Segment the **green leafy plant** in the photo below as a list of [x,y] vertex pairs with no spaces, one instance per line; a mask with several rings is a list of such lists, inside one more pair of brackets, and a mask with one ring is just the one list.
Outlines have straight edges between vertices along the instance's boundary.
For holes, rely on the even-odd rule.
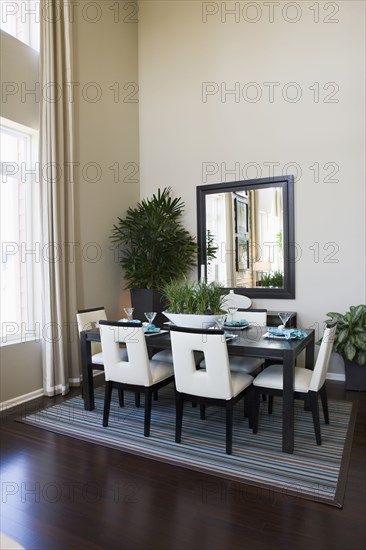
[[128,208],[125,218],[118,218],[118,223],[115,224],[110,238],[112,243],[119,247],[119,257],[120,265],[124,270],[128,288],[135,288],[158,289],[171,280],[183,277],[196,263],[196,257],[197,245],[195,240],[183,226],[181,220],[185,204],[180,198],[171,198],[171,187],[160,191],[150,199],[144,199],[134,208]]
[[214,236],[209,229],[208,231],[207,229],[206,247],[207,265],[210,265],[213,260],[216,259],[218,248],[216,245]]
[[270,279],[270,285],[277,288],[282,288],[283,286],[283,274],[279,271],[275,271],[271,274]]
[[281,288],[283,287],[283,274],[279,271],[275,271],[270,273],[262,275],[262,286],[268,288],[270,287]]
[[207,283],[206,281],[194,282],[190,282],[185,279],[182,281],[172,281],[164,285],[162,289],[162,293],[166,300],[168,305],[166,311],[170,313],[201,314],[208,314],[217,315],[224,312],[222,307],[225,296],[222,292],[222,288],[216,283]]
[[337,326],[333,350],[348,360],[356,363],[359,365],[366,365],[366,305],[362,304],[357,306],[351,306],[349,311],[344,314],[333,312],[328,312],[327,315],[332,319],[337,319]]

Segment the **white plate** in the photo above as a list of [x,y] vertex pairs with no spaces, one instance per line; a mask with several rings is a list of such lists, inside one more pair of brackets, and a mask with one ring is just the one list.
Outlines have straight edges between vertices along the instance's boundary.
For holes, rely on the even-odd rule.
[[250,324],[248,324],[244,326],[237,326],[225,325],[224,323],[224,329],[233,331],[244,330],[250,327]]
[[263,335],[264,338],[276,339],[283,340],[290,339],[288,340],[295,339],[296,339],[296,335],[290,336],[290,338],[286,338],[286,336],[284,335],[276,335],[269,332],[268,332]]

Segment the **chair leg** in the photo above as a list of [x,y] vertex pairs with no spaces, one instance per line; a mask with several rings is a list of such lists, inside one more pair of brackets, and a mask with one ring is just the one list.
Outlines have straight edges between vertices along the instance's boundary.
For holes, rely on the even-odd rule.
[[135,405],[137,408],[140,407],[140,394],[139,392],[135,392]]
[[103,422],[103,427],[107,427],[108,425],[109,416],[111,399],[112,394],[113,382],[107,381],[105,383],[105,396],[104,401]]
[[205,409],[206,411],[205,405],[200,405],[200,416],[201,420],[205,420],[206,418]]
[[320,422],[319,415],[318,400],[318,396],[317,392],[311,391],[310,390],[309,395],[310,403],[312,414],[315,433],[317,445],[321,445],[321,439]]
[[144,435],[145,437],[149,437],[150,433],[151,413],[152,399],[152,393],[150,389],[151,388],[145,388],[145,405],[144,426]]
[[252,409],[253,413],[253,434],[257,434],[258,430],[259,415],[260,403],[260,396],[261,392],[255,388],[254,387],[253,398],[253,405]]
[[326,385],[324,384],[320,390],[319,392],[320,394],[324,418],[326,424],[329,424],[329,416],[328,403]]
[[226,405],[226,454],[232,455],[232,442],[233,420],[233,406],[232,402],[227,402]]
[[184,405],[182,396],[179,392],[175,391],[176,417],[175,439],[176,444],[181,442],[182,425],[183,411],[183,405]]
[[124,407],[124,394],[123,389],[119,388],[118,389],[119,405],[120,407]]
[[268,414],[272,414],[273,412],[273,407],[274,397],[273,395],[269,395],[268,404]]

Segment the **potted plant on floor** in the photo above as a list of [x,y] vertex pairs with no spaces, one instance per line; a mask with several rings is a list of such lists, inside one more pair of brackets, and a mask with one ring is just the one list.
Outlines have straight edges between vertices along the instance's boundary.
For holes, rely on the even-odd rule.
[[333,351],[341,355],[344,360],[346,381],[346,390],[355,390],[366,391],[366,305],[362,304],[357,306],[351,306],[350,310],[343,314],[335,312],[326,313],[330,318],[334,318],[338,320],[334,344]]
[[128,208],[125,218],[118,218],[118,222],[114,225],[111,237],[111,242],[119,247],[119,260],[127,282],[126,288],[130,288],[132,307],[134,307],[134,317],[143,320],[145,311],[154,311],[159,312],[155,319],[155,324],[160,327],[165,320],[161,313],[163,306],[161,302],[161,288],[168,282],[186,275],[189,269],[196,265],[196,257],[197,245],[193,236],[183,227],[182,216],[185,205],[181,198],[171,198],[171,187],[158,190],[157,195],[153,195],[151,199],[144,199],[133,208]]
[[167,303],[167,307],[163,314],[171,321],[178,326],[197,328],[206,328],[215,324],[216,320],[226,313],[223,307],[223,303],[226,298],[222,291],[222,289],[216,282],[208,283],[204,280],[197,282],[190,282],[185,279],[182,281],[172,281],[168,283],[163,287],[162,291]]

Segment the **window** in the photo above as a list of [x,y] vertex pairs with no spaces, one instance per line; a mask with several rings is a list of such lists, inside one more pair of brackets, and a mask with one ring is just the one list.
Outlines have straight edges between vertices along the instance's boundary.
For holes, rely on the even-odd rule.
[[38,198],[37,182],[39,178],[37,174],[38,166],[36,157],[37,147],[37,132],[29,128],[1,119],[0,131],[1,145],[1,321],[1,342],[6,343],[15,339],[19,340],[34,324],[33,282],[34,268],[37,262],[37,248],[35,244],[35,237],[37,233],[32,212]]
[[40,14],[40,0],[2,0],[0,3],[0,28],[4,31],[38,51],[40,46],[39,32]]

